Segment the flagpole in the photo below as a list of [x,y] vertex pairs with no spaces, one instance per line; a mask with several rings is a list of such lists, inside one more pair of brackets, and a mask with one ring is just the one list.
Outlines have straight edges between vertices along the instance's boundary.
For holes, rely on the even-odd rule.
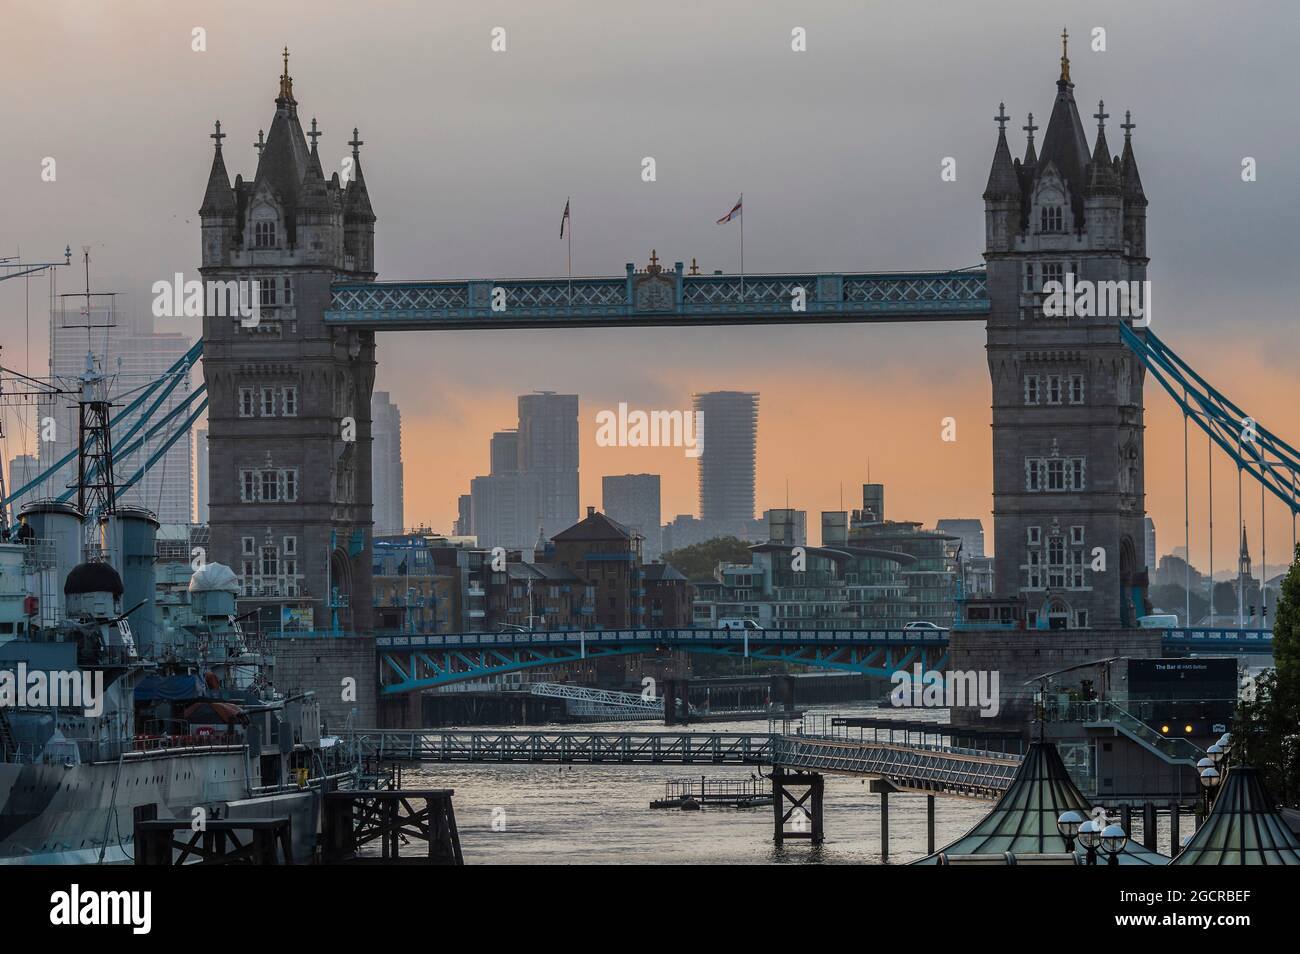
[[743,242],[744,228],[743,191],[740,196],[741,215],[740,238],[740,289],[742,306],[744,301],[744,240]]
[[572,306],[572,226],[571,203],[571,197],[566,199],[566,209],[570,210],[568,218],[568,297],[569,305]]

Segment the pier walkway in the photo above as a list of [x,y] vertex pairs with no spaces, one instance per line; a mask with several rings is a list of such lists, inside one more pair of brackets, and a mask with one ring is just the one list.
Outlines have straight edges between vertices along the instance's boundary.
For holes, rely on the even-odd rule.
[[513,763],[551,764],[780,766],[787,769],[887,779],[897,791],[996,799],[1008,786],[1022,760],[1018,755],[949,746],[914,744],[839,737],[768,733],[423,730],[361,730],[352,738],[359,757],[377,760],[474,764]]

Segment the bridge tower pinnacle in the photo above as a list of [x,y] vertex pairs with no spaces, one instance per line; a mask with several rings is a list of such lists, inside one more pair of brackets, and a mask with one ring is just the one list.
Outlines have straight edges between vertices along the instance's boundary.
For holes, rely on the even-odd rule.
[[[1112,157],[1105,139],[1105,105],[1098,106],[1095,148],[1091,149],[1075,102],[1068,55],[1068,33],[1062,32],[1061,73],[1051,114],[1036,154],[1031,114],[1024,160],[1012,161],[1001,112],[996,146],[985,194],[988,288],[991,305],[986,348],[992,384],[995,537],[994,588],[998,597],[1024,597],[1030,627],[1100,629],[1134,626],[1147,609],[1145,597],[1142,366],[1120,339],[1119,322],[1145,323],[1140,313],[1103,311],[1103,291],[1146,280],[1145,199],[1132,150],[1131,121],[1126,113],[1124,157]],[[1058,305],[1091,286],[1091,307],[1062,310]],[[1104,300],[1113,307],[1118,294]]]
[[258,142],[254,178],[229,181],[217,127],[213,160],[201,210],[201,272],[206,282],[237,283],[246,303],[256,282],[257,320],[233,312],[203,317],[203,369],[209,396],[211,542],[205,559],[230,565],[241,579],[240,611],[260,610],[264,629],[277,630],[285,619],[319,630],[327,629],[336,613],[342,630],[368,632],[371,613],[371,398],[376,364],[373,332],[325,327],[324,318],[334,281],[359,282],[373,280],[374,217],[354,143],[349,181],[323,175],[315,119],[308,137],[300,124],[286,47],[270,129]]

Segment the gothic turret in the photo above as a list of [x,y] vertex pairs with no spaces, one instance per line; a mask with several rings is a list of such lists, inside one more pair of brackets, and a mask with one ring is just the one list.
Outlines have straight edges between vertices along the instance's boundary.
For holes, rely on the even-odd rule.
[[200,211],[203,253],[204,264],[216,263],[229,248],[236,237],[236,203],[223,158],[221,140],[227,136],[221,132],[221,124],[217,119],[214,132],[211,136],[215,142],[214,156],[202,205]]
[[1005,103],[1000,103],[998,116],[994,117],[1000,128],[993,162],[984,194],[986,209],[986,235],[990,249],[1008,250],[1020,225],[1020,215],[1022,186],[1017,165],[1013,163],[1005,133],[1006,120]]
[[359,138],[358,131],[354,126],[353,137],[349,144],[352,148],[352,177],[345,188],[343,201],[345,237],[344,241],[345,255],[352,258],[354,268],[359,271],[373,273],[374,267],[373,245],[375,216],[369,198],[359,156],[359,147],[364,144]]
[[1145,225],[1147,201],[1143,188],[1131,141],[1134,125],[1131,120],[1131,113],[1126,110],[1125,121],[1120,127],[1124,129],[1125,141],[1120,163],[1120,173],[1124,203],[1124,241],[1131,255],[1146,258],[1145,234]]
[[1093,115],[1098,121],[1097,137],[1092,159],[1088,166],[1085,187],[1085,222],[1095,248],[1119,248],[1122,242],[1121,223],[1122,202],[1119,176],[1115,167],[1115,160],[1110,157],[1103,124],[1108,116],[1104,109],[1104,102],[1099,102],[1098,112]]

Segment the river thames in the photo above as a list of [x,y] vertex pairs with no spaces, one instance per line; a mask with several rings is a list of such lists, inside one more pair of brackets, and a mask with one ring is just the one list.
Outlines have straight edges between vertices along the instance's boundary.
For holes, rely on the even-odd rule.
[[[552,765],[479,765],[427,764],[402,769],[403,788],[453,788],[455,810],[466,864],[567,864],[571,863],[760,864],[783,863],[880,864],[880,800],[860,777],[826,775],[824,808],[825,843],[815,848],[805,841],[788,841],[780,850],[773,845],[772,806],[742,809],[712,807],[697,811],[649,808],[650,801],[663,797],[665,782],[680,778],[750,778],[756,768],[712,765],[698,772],[684,766]],[[926,804],[924,795],[897,794],[890,798],[890,864],[906,863],[926,854]],[[936,798],[936,847],[940,847],[964,833],[991,809],[993,802],[944,796]],[[525,727],[529,729],[627,731],[663,731],[662,723],[647,721]],[[692,725],[694,732],[768,732],[767,720]],[[817,714],[898,716],[898,709],[841,705],[808,710]],[[946,709],[925,713],[939,723],[948,721]]]

